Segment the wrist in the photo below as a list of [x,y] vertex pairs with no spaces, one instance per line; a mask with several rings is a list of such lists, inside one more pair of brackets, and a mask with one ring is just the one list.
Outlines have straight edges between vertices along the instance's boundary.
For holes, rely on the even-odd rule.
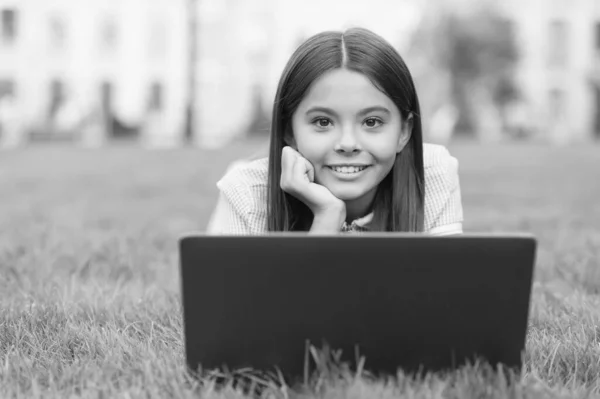
[[339,233],[346,217],[346,212],[345,205],[342,201],[341,205],[337,205],[329,207],[318,212],[314,213],[313,222],[309,233],[325,234],[330,233]]

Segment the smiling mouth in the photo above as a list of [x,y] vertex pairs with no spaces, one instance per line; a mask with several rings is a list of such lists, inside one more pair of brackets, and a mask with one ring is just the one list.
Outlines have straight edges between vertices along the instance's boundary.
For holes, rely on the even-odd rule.
[[327,166],[335,172],[343,174],[347,174],[349,175],[358,173],[363,171],[369,167],[371,165],[366,165],[362,166]]

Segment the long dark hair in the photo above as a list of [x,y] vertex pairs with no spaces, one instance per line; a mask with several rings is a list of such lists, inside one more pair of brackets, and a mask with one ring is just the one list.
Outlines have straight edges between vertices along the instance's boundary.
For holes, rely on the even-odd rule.
[[373,205],[374,216],[370,226],[370,231],[393,231],[416,232],[424,230],[424,199],[425,195],[422,132],[419,102],[412,77],[401,56],[384,38],[364,28],[353,28],[343,32],[327,31],[312,36],[297,48],[286,65],[279,82],[274,103],[269,153],[268,188],[268,231],[309,231],[313,216],[308,207],[280,188],[281,166],[281,153],[284,146],[289,145],[289,140],[292,136],[292,116],[313,81],[328,71],[338,68],[344,68],[361,73],[392,100],[399,110],[404,122],[412,114],[413,126],[411,137],[402,151],[397,154],[393,168],[378,186]]

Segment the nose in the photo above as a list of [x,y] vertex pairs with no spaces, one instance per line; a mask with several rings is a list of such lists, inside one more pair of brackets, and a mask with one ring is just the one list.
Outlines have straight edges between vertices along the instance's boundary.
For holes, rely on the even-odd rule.
[[335,147],[335,152],[348,153],[360,152],[360,146],[355,133],[351,127],[347,127],[342,130],[341,135]]

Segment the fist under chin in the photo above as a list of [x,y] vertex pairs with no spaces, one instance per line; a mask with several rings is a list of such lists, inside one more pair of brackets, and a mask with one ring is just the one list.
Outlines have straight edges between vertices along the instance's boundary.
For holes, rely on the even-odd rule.
[[359,198],[366,194],[369,191],[368,188],[355,184],[343,183],[331,183],[323,183],[323,185],[329,189],[334,196],[341,200],[346,201],[354,200]]

